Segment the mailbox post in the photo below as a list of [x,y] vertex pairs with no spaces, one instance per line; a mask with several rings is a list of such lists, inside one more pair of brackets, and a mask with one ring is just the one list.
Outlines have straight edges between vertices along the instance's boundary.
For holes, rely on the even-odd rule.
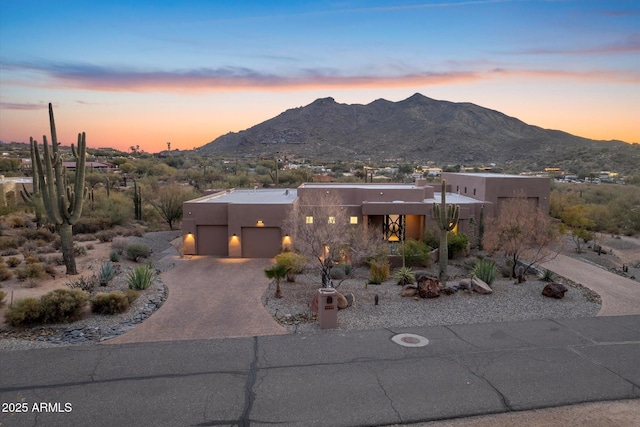
[[337,328],[337,313],[338,309],[337,304],[337,291],[332,288],[320,288],[318,291],[318,319],[321,329]]

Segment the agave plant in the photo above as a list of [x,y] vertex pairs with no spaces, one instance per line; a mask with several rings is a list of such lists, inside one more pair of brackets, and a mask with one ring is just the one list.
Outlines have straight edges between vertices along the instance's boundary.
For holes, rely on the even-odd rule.
[[150,287],[155,279],[155,271],[147,266],[136,267],[133,271],[130,271],[127,277],[128,285],[129,289],[140,290],[144,290]]
[[410,267],[401,267],[397,270],[396,270],[393,276],[394,280],[396,281],[398,285],[403,286],[411,284],[415,281],[415,275],[413,271]]
[[482,280],[490,286],[497,276],[498,270],[494,262],[490,260],[486,259],[478,260],[471,272],[472,276],[476,277]]
[[102,266],[98,276],[98,279],[100,286],[107,286],[110,281],[114,278],[117,273],[117,271],[114,265],[111,261],[106,261]]

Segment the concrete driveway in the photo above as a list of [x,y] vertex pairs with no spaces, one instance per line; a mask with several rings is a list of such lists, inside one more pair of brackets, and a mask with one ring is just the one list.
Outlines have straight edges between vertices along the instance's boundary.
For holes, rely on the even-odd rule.
[[276,322],[263,306],[260,298],[270,283],[262,271],[273,262],[268,259],[251,259],[198,257],[194,256],[190,258],[175,258],[177,263],[176,267],[162,274],[159,278],[169,287],[169,297],[159,310],[132,331],[105,342],[109,344],[162,341],[241,337],[286,334],[286,330]]
[[541,267],[548,269],[572,281],[580,284],[598,293],[602,299],[602,307],[597,316],[611,316],[640,314],[640,283],[615,274],[596,266],[564,255],[558,254],[556,258],[548,262],[541,264]]

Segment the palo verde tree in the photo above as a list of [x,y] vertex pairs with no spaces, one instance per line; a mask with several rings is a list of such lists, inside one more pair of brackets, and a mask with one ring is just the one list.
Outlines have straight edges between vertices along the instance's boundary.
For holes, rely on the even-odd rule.
[[434,203],[433,208],[435,221],[440,234],[439,257],[439,280],[442,284],[446,283],[447,276],[448,254],[448,247],[447,236],[450,231],[454,230],[458,222],[459,216],[459,205],[446,205],[446,185],[445,180],[442,180],[441,191],[441,201],[440,205]]
[[[183,214],[182,206],[185,201],[198,197],[198,194],[189,187],[184,187],[174,184],[159,187],[150,201],[151,204],[156,210],[161,217],[169,226],[172,231],[177,222],[181,221]],[[135,210],[141,212],[141,206]],[[142,205],[139,201],[137,205]]]
[[73,275],[77,274],[73,244],[72,226],[77,222],[81,215],[83,202],[88,193],[85,183],[86,136],[84,132],[78,135],[77,149],[72,143],[72,153],[75,160],[75,173],[73,185],[69,185],[62,163],[62,157],[59,151],[59,143],[57,137],[52,106],[50,102],[49,112],[51,135],[51,148],[48,144],[47,137],[43,135],[43,155],[41,155],[36,141],[30,138],[30,143],[33,155],[32,161],[34,170],[38,175],[40,195],[47,216],[50,222],[54,224],[61,238],[61,249],[66,269],[66,274]]
[[516,277],[516,269],[518,262],[522,259],[526,259],[528,264],[524,271],[534,265],[553,259],[557,253],[556,249],[561,236],[557,226],[551,220],[548,214],[535,205],[534,201],[527,198],[525,192],[520,192],[498,206],[499,211],[497,216],[488,220],[483,238],[483,247],[490,252],[503,252],[506,258],[512,261],[512,277]]

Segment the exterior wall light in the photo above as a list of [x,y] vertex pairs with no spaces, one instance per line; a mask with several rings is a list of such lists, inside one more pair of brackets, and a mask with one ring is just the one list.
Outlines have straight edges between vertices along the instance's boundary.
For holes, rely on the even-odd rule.
[[258,220],[256,224],[258,227],[262,227],[264,226],[264,222],[262,220]]

